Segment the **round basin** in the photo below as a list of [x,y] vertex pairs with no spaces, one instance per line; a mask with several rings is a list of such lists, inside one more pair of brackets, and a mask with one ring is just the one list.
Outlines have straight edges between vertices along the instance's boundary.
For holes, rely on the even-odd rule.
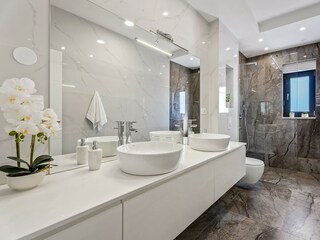
[[181,135],[180,131],[153,131],[149,133],[151,141],[160,141],[176,143],[180,143],[181,141]]
[[119,167],[123,172],[135,175],[157,175],[167,173],[173,171],[178,167],[180,160],[182,150],[182,146],[174,143],[162,142],[141,142],[137,143],[133,143],[117,147],[117,150],[119,158]]
[[192,149],[202,151],[223,151],[227,149],[229,144],[230,138],[230,136],[222,134],[221,134],[199,133],[201,134],[194,134],[189,136],[189,144]]
[[[93,141],[97,141],[98,143],[98,148],[101,148],[102,150],[102,157],[106,157],[113,156],[117,155],[118,139],[119,140],[118,136],[102,136],[98,137],[91,137],[86,139],[86,144],[89,145],[90,148],[92,148]],[[80,141],[82,140],[78,140],[78,144],[80,144]]]

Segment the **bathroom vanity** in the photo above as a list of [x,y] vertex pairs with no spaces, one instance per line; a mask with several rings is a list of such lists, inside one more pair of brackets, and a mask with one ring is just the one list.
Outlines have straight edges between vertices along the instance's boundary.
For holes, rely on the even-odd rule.
[[139,239],[166,240],[172,240],[178,235],[245,175],[245,144],[241,143],[231,142],[229,148],[222,152],[202,152],[193,150],[188,146],[183,146],[182,158],[178,169],[168,174],[153,176],[136,176],[123,173],[119,168],[117,160],[104,163],[99,171],[90,171],[86,168],[63,172],[47,176],[44,182],[38,187],[29,191],[21,192],[14,192],[6,186],[0,186],[0,229],[1,239],[48,239],[52,240],[69,239],[86,239],[135,240]]

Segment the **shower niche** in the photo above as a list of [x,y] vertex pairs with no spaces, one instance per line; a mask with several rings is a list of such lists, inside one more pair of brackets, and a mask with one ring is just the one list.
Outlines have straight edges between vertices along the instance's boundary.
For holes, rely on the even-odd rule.
[[233,108],[234,103],[233,96],[233,86],[234,70],[233,68],[227,65],[226,66],[226,90],[225,103],[225,107],[228,108]]

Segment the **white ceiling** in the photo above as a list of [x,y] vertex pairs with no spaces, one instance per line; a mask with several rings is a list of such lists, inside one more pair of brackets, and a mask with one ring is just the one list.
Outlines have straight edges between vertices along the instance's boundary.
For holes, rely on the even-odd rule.
[[[206,14],[220,19],[239,40],[240,46],[240,51],[247,57],[251,57],[275,51],[308,44],[320,41],[320,0],[185,0],[189,3],[202,14]],[[302,27],[306,27],[305,31],[298,31]],[[258,42],[258,38],[263,38],[264,42]],[[265,51],[266,46],[269,50]]]

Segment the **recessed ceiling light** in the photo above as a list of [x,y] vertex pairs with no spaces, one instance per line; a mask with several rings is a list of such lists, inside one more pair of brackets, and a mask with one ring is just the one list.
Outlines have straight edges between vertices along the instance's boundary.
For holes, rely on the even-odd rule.
[[160,75],[162,75],[162,72],[160,72]]
[[99,44],[103,44],[106,43],[102,40],[97,40],[96,42]]
[[259,38],[258,41],[259,42],[263,42],[265,40],[263,38]]
[[235,58],[239,56],[236,54],[232,57],[236,57]]
[[62,45],[61,50],[64,50],[67,49],[63,46]]
[[93,58],[93,54],[90,54],[89,57],[92,58]]
[[165,68],[167,66],[163,65],[162,64],[162,68]]
[[300,27],[299,30],[301,31],[305,31],[306,29],[306,27]]
[[202,41],[203,46],[205,44],[207,43],[204,41]]
[[126,26],[131,27],[133,27],[135,24],[131,21],[127,20],[124,22]]
[[195,59],[192,57],[190,57],[190,61],[193,61]]
[[164,13],[163,11],[163,16],[168,16],[169,13],[166,11]]
[[229,51],[232,49],[229,47],[228,47],[224,50]]
[[307,58],[306,54],[305,56],[304,54],[303,58]]
[[267,51],[270,49],[267,47],[265,47],[264,50]]

